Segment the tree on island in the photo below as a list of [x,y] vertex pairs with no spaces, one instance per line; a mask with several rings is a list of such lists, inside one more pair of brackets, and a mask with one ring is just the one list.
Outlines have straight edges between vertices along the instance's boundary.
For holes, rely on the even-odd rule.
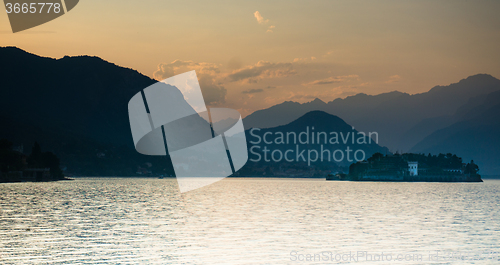
[[464,172],[465,174],[476,175],[479,170],[479,167],[475,164],[473,160],[471,160],[471,162],[466,165]]

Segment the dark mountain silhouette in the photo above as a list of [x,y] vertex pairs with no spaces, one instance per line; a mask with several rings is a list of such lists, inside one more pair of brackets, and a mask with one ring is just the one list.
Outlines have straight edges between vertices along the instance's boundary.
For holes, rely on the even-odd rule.
[[0,114],[25,124],[31,124],[43,127],[51,127],[61,131],[69,132],[102,142],[128,146],[133,148],[127,109],[129,99],[142,89],[156,82],[134,70],[120,67],[96,57],[85,56],[71,57],[64,57],[60,59],[47,58],[28,53],[15,47],[0,48],[0,77],[2,81],[2,97],[0,97]]
[[152,164],[159,174],[170,173],[171,168],[170,163],[165,157],[156,157],[140,155],[134,150],[128,115],[128,101],[142,89],[156,82],[134,70],[118,66],[96,57],[82,56],[55,59],[37,56],[14,47],[0,48],[0,77],[2,81],[0,103],[0,137],[31,147],[36,140],[47,150],[56,153],[61,159],[61,164],[67,166],[70,172],[91,175],[127,175],[134,174],[139,166]]
[[[321,151],[321,145],[332,153],[336,150],[342,150],[345,158],[341,161],[337,162],[331,157],[328,163],[326,152],[322,163],[321,159],[311,163],[312,167],[316,170],[325,170],[329,172],[336,170],[343,170],[347,173],[347,168],[352,162],[347,160],[347,147],[353,150],[350,154],[350,159],[353,159],[354,151],[363,150],[366,159],[376,152],[384,153],[388,153],[388,149],[377,144],[375,139],[371,140],[359,134],[357,130],[338,117],[322,111],[311,111],[294,121],[288,124],[272,128],[266,128],[258,130],[247,130],[246,133],[249,151],[249,161],[242,170],[242,174],[251,172],[254,176],[260,174],[254,170],[269,167],[271,172],[282,172],[288,169],[300,169],[305,171],[309,171],[308,163],[302,159],[296,160],[297,156],[296,150],[298,145],[299,150],[307,150],[303,153],[307,160],[308,150],[316,150],[320,155]],[[273,150],[279,150],[283,154],[288,150],[293,150],[289,158],[296,161],[287,163],[284,158],[280,161],[272,161],[270,155]],[[308,131],[309,129],[309,143],[299,143],[300,133]],[[265,147],[270,150],[267,155],[270,161],[265,163],[263,148]],[[331,140],[333,136],[332,132],[337,133],[338,137],[338,143],[332,144]],[[261,160],[256,162],[251,160],[258,160],[258,156],[251,151],[253,146],[260,147],[252,150],[261,155]],[[297,142],[293,141],[294,137],[291,135],[287,142],[287,133],[295,132]],[[279,132],[283,133],[285,143],[280,143],[279,136]],[[327,139],[321,134],[319,143],[317,136],[319,132],[325,132],[327,135]],[[264,134],[268,134],[267,141],[274,141],[271,144],[265,143],[263,138]],[[355,134],[355,142],[353,145],[351,137]],[[261,136],[261,142],[257,144],[259,138],[253,135]],[[366,140],[357,142],[362,136]],[[340,152],[336,158],[340,160]],[[300,138],[304,141],[307,137]],[[311,141],[314,137],[314,143]],[[358,157],[361,158],[361,152]],[[347,139],[346,143],[343,139]]]
[[482,174],[489,175],[497,175],[500,170],[500,132],[500,90],[492,93],[473,98],[465,105],[461,107],[451,119],[455,122],[451,125],[437,131],[431,134],[412,148],[411,152],[430,153],[454,153],[463,157],[466,162],[472,159],[478,164]]
[[380,136],[380,144],[388,147],[394,151],[407,151],[414,145],[431,133],[455,122],[451,118],[460,107],[467,103],[469,99],[500,90],[500,80],[485,74],[478,74],[464,79],[457,83],[446,86],[437,86],[424,93],[412,95],[395,91],[374,96],[359,94],[342,99],[337,99],[326,104],[320,104],[317,100],[307,103],[285,102],[267,109],[257,111],[245,118],[244,123],[247,128],[255,127],[264,128],[278,126],[291,122],[307,112],[314,110],[321,110],[340,117],[357,129],[364,131],[378,132]]

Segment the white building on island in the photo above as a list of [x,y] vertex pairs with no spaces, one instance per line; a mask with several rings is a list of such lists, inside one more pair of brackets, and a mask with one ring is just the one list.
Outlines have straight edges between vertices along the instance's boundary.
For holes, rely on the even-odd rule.
[[408,161],[408,171],[410,176],[418,176],[418,163],[417,161],[413,162]]

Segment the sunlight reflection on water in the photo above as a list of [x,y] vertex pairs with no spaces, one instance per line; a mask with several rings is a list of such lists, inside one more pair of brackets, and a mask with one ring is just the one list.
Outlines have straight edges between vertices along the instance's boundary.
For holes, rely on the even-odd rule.
[[[406,262],[403,264],[423,264],[431,251],[480,253],[500,250],[499,180],[487,180],[483,183],[447,183],[329,182],[322,180],[284,179],[227,179],[204,188],[180,195],[175,179],[111,178],[82,178],[69,182],[0,184],[0,264],[32,263],[107,264],[123,263],[196,264],[297,264],[289,253],[314,254],[326,251],[337,253],[364,251],[376,253],[423,253],[423,262]],[[498,264],[498,257],[480,256],[477,264]],[[457,264],[456,261],[445,261],[438,264]],[[358,260],[362,264],[373,264],[368,261]],[[472,261],[461,261],[468,265]]]

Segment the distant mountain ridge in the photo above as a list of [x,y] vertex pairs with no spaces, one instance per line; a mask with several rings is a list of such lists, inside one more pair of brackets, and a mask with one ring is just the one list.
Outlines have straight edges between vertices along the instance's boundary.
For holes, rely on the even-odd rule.
[[377,131],[380,135],[380,144],[388,147],[393,151],[407,151],[416,144],[431,133],[453,123],[450,119],[460,107],[467,103],[469,99],[500,90],[500,80],[486,74],[478,74],[467,78],[448,86],[436,86],[427,92],[413,95],[396,91],[372,96],[364,94],[359,94],[342,99],[337,99],[327,103],[317,100],[307,103],[285,102],[266,109],[257,111],[248,116],[243,120],[246,128],[256,127],[261,128],[279,126],[290,122],[311,110],[320,110],[338,116],[358,129],[364,131]]

